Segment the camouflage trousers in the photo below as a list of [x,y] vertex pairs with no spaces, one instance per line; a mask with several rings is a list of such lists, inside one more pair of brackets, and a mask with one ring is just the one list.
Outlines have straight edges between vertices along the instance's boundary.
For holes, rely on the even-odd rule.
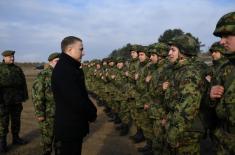
[[134,122],[136,126],[137,125],[136,114],[137,114],[135,105],[135,101],[136,103],[135,99],[131,99],[133,100],[129,100],[128,109],[129,112],[131,117],[130,117],[133,122],[133,124]]
[[170,147],[170,146],[168,147],[170,152],[170,154],[183,155],[200,155],[200,141],[202,137],[202,133],[200,132],[184,132],[181,138],[180,139],[179,143],[179,147],[175,148]]
[[20,131],[21,123],[21,113],[23,109],[22,103],[13,104],[13,103],[9,105],[5,105],[1,103],[0,104],[0,137],[5,137],[9,131],[8,126],[9,126],[9,122],[11,122],[11,129],[12,135],[14,135],[18,136]]
[[123,101],[119,104],[122,104],[120,106],[120,110],[119,114],[120,118],[124,124],[130,124],[131,120],[131,117],[130,112],[128,106],[129,108],[128,102],[127,101]]
[[165,130],[163,126],[162,128],[161,121],[159,120],[153,120],[153,131],[154,135],[152,139],[153,145],[152,144],[154,155],[159,155],[159,154],[163,155],[167,155],[169,154],[167,146]]
[[41,145],[43,149],[43,153],[45,154],[53,152],[52,151],[52,147],[54,136],[53,131],[54,121],[54,117],[46,117],[45,121],[39,122],[39,126],[41,134]]
[[137,125],[141,128],[146,139],[151,140],[154,135],[153,130],[153,123],[152,119],[149,118],[148,112],[143,109],[138,108],[136,111],[137,112],[136,115]]
[[220,129],[216,129],[214,133],[215,136],[217,141],[217,155],[228,155],[235,154],[235,134],[233,134],[223,131],[225,130]]

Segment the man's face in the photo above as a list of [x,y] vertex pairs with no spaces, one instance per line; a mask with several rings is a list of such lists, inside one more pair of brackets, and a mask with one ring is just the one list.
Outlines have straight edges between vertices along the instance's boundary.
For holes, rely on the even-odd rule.
[[131,57],[134,59],[138,57],[138,53],[135,51],[131,51]]
[[71,57],[80,62],[81,62],[82,56],[86,55],[85,54],[83,49],[83,45],[82,42],[78,41],[76,41],[76,42],[68,46],[67,50],[66,51]]
[[172,45],[171,44],[170,49],[168,55],[169,60],[172,64],[173,63],[179,58],[179,50],[176,46]]
[[123,62],[119,62],[118,64],[117,62],[117,68],[121,69],[122,67],[123,69],[124,63]]
[[211,54],[212,59],[215,60],[219,60],[221,57],[221,53],[218,51],[212,51]]
[[107,62],[105,60],[103,63],[103,66],[106,66],[107,64]]
[[112,60],[110,63],[109,61],[109,66],[114,66],[114,62]]
[[150,59],[153,64],[154,62],[154,64],[158,62],[158,58],[157,54],[151,54],[151,55]]
[[14,62],[14,55],[9,55],[11,56],[5,56],[3,57],[4,63],[9,64],[13,64]]
[[101,68],[100,64],[96,64],[96,68],[99,69]]
[[230,52],[235,52],[235,35],[225,35],[227,36],[222,36],[220,42],[220,44],[224,46],[226,50],[228,50]]
[[56,58],[52,60],[48,63],[53,67],[53,69],[59,60],[59,58]]
[[147,58],[146,54],[143,52],[139,52],[139,58],[140,62],[144,62]]

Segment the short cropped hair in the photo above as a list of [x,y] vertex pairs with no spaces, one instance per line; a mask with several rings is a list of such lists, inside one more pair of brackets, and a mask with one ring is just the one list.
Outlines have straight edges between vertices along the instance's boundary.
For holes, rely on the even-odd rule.
[[80,38],[73,36],[67,36],[69,37],[65,37],[62,41],[61,44],[61,48],[62,52],[65,52],[66,48],[70,45],[76,42],[77,41],[83,42],[82,41]]

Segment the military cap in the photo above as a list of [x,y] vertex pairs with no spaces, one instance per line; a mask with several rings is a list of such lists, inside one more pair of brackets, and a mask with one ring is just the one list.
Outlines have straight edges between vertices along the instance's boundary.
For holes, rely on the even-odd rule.
[[140,45],[134,44],[135,45],[131,45],[130,51],[136,51],[137,52]]
[[95,63],[97,64],[101,64],[103,62],[100,60],[96,60]]
[[107,61],[108,63],[113,62],[115,62],[115,58],[113,57],[109,57]]
[[107,62],[109,58],[104,58],[103,57],[102,62]]
[[117,63],[123,62],[124,64],[125,60],[123,57],[117,57],[116,60]]
[[224,47],[225,46],[223,46],[218,42],[214,42],[211,46],[209,50],[211,53],[215,51],[220,51],[218,52],[224,53],[226,51]]
[[55,53],[50,54],[48,58],[48,61],[51,61],[56,58],[59,58],[60,54],[60,53],[55,52]]
[[221,20],[219,20],[213,33],[216,36],[221,37],[223,35],[235,35],[235,12],[231,12],[227,14],[226,14],[219,19]]
[[150,57],[148,56],[150,56],[148,50],[149,49],[145,46],[141,46],[141,44],[137,49],[138,54],[140,52],[142,52],[146,54],[146,56]]
[[168,56],[169,50],[169,46],[167,44],[163,43],[155,43],[151,45],[150,45],[149,49],[149,53],[152,54],[153,53],[158,55],[159,56],[164,57]]
[[15,54],[15,51],[10,50],[6,50],[2,52],[2,56],[10,56]]
[[171,39],[168,43],[168,45],[173,45],[179,48],[180,52],[185,55],[192,56],[196,56],[198,53],[200,49],[199,50],[199,46],[197,46],[197,42],[196,42],[195,38],[194,38],[191,36],[184,34],[183,35],[177,36]]

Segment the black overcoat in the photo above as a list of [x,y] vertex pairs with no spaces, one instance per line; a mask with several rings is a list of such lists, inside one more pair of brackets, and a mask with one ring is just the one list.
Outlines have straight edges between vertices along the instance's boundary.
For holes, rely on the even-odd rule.
[[56,140],[60,140],[71,141],[81,139],[86,136],[89,132],[89,122],[95,121],[97,114],[97,110],[96,108],[89,98],[88,95],[85,84],[84,72],[81,68],[81,63],[77,61],[68,55],[64,53],[62,53],[59,60],[57,64],[53,70],[52,77],[52,89],[56,105],[55,114],[55,120],[54,131]]

